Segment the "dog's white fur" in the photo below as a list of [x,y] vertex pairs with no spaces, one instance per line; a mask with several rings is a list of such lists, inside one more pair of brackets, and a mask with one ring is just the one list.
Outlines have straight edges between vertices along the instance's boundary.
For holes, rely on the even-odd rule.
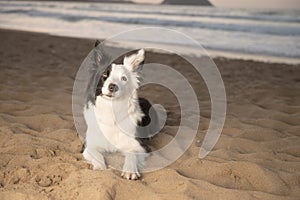
[[[145,150],[135,138],[137,123],[142,119],[143,115],[138,102],[137,89],[139,85],[139,75],[138,71],[139,65],[144,61],[144,50],[142,49],[136,54],[124,58],[123,65],[112,64],[112,69],[110,75],[104,83],[102,90],[102,95],[96,97],[95,105],[91,103],[84,109],[84,117],[87,124],[86,141],[86,146],[83,154],[84,158],[92,164],[94,169],[106,169],[106,164],[102,152],[114,152],[118,151],[124,154],[125,159],[122,176],[127,179],[137,179],[140,175],[139,170],[142,166],[147,155]],[[118,86],[118,91],[111,93],[108,88],[112,82]],[[107,95],[112,95],[112,97],[108,97]]]

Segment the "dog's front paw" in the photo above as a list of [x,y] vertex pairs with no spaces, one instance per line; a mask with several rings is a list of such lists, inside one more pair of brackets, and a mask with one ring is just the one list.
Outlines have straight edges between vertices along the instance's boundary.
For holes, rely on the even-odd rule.
[[133,172],[135,173],[129,172],[122,172],[121,176],[126,179],[129,180],[136,180],[140,177],[141,177],[140,173],[138,172]]
[[103,170],[107,169],[105,162],[105,160],[102,154],[94,150],[91,150],[85,149],[83,153],[84,158],[85,158],[88,163],[92,164],[94,170]]
[[92,163],[93,167],[93,170],[103,170],[107,169],[105,162],[100,162],[94,159],[93,159],[91,163]]

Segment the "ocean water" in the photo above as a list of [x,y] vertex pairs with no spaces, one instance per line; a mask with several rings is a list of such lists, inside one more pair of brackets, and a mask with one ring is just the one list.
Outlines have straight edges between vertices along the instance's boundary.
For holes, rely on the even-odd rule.
[[[294,10],[287,11],[261,10],[231,9],[208,7],[186,6],[174,6],[166,5],[162,6],[148,5],[120,4],[84,3],[58,2],[24,2],[0,1],[0,28],[13,29],[49,33],[55,35],[89,38],[97,38],[104,39],[124,31],[136,28],[147,27],[162,27],[179,31],[191,37],[197,41],[213,56],[222,56],[242,58],[248,58],[256,60],[295,63],[300,63],[300,10]],[[169,41],[184,53],[188,47],[182,47],[183,44],[177,44],[175,38],[167,41],[158,37],[156,42],[165,44]],[[130,42],[147,42],[147,38],[143,41],[135,41],[132,37]]]

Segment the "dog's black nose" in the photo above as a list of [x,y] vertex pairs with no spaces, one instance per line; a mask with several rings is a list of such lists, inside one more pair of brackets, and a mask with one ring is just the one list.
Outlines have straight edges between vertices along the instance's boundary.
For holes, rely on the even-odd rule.
[[112,84],[109,84],[108,88],[110,92],[114,92],[118,91],[118,86],[116,84],[110,83]]

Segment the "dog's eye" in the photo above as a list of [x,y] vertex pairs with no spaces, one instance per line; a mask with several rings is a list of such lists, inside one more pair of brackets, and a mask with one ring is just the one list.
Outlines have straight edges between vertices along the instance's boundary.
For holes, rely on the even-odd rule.
[[127,81],[127,78],[124,76],[122,76],[121,79],[123,81]]

